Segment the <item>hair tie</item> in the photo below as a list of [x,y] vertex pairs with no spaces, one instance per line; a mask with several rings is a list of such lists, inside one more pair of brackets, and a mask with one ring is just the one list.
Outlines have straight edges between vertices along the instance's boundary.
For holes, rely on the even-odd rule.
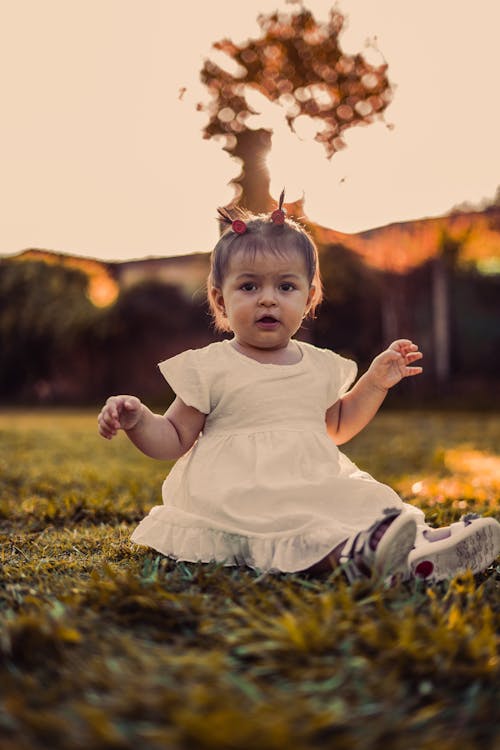
[[233,220],[225,209],[217,208],[217,210],[224,223],[230,225],[233,231],[238,234],[244,234],[247,230],[247,224],[243,220],[239,219]]
[[276,225],[280,226],[284,225],[286,216],[284,211],[282,207],[283,205],[285,193],[285,189],[283,189],[280,195],[278,209],[274,210],[271,216],[271,221]]

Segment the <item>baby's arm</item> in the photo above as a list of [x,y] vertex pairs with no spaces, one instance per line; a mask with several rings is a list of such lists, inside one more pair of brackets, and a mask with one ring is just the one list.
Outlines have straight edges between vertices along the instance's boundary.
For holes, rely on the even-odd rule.
[[195,408],[187,405],[177,396],[164,415],[155,414],[136,397],[123,395],[110,397],[98,416],[99,432],[105,439],[112,439],[120,429],[124,430],[129,438],[142,452],[151,457],[162,460],[175,460],[188,451],[194,443],[203,428],[206,416]]
[[359,380],[351,390],[328,409],[326,413],[326,420],[328,432],[336,444],[345,443],[362,430],[373,418],[387,395],[388,389],[404,378],[420,374],[423,368],[410,366],[423,356],[416,345],[409,340],[403,339],[392,343],[389,348],[376,357],[368,370]]

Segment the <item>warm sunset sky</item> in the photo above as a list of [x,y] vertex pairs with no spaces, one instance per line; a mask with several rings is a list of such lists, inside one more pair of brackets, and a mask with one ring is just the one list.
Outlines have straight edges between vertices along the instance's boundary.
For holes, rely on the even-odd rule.
[[[0,254],[11,254],[31,246],[112,260],[210,249],[217,236],[216,206],[229,202],[233,193],[226,185],[239,169],[218,145],[201,139],[205,115],[195,112],[196,103],[206,96],[197,76],[212,43],[226,35],[238,41],[257,34],[256,15],[285,6],[284,0],[224,0],[172,2],[163,0],[0,0]],[[276,197],[284,184],[290,201],[305,191],[307,215],[313,220],[349,233],[395,221],[442,214],[464,200],[475,202],[494,195],[500,180],[500,100],[498,95],[500,2],[492,0],[339,0],[338,6],[350,19],[342,44],[349,53],[365,49],[366,39],[374,37],[389,66],[389,77],[396,87],[394,100],[386,112],[386,122],[351,130],[345,135],[349,146],[328,162],[320,145],[294,138],[276,124],[270,163]],[[331,4],[323,0],[307,0],[304,5],[323,18]],[[273,123],[276,107],[270,105],[262,115],[263,124]]]

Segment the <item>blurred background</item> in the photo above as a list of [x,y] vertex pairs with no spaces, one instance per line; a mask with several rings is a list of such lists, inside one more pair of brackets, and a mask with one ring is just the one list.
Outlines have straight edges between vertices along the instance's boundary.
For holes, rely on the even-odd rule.
[[0,6],[0,54],[4,113],[0,127],[2,213],[0,219],[0,402],[4,405],[91,405],[116,392],[131,392],[152,403],[166,403],[171,396],[155,365],[162,359],[221,338],[212,328],[204,293],[210,250],[217,238],[216,206],[241,204],[254,211],[271,211],[283,186],[287,189],[287,210],[307,226],[319,246],[325,297],[315,320],[306,322],[298,337],[355,358],[363,369],[394,337],[413,337],[425,354],[423,377],[400,385],[389,402],[496,409],[500,402],[500,154],[498,147],[500,111],[496,91],[495,31],[500,20],[500,9],[486,0],[460,8],[447,0],[438,4],[381,0],[377,5],[355,1],[255,2],[244,8],[219,0],[202,9],[192,2],[173,8],[160,1],[141,5],[135,0],[78,3],[22,1]]

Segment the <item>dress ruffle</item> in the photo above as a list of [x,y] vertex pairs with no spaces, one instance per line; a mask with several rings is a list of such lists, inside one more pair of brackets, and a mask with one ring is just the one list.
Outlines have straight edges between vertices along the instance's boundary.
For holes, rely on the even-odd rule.
[[297,572],[306,569],[326,556],[333,549],[332,538],[334,534],[332,529],[317,527],[304,532],[279,536],[250,536],[233,533],[204,526],[182,526],[162,519],[162,506],[157,507],[158,512],[154,514],[155,508],[136,528],[131,538],[134,543],[146,545],[167,556],[178,561],[210,563],[214,561],[229,566],[244,565],[258,571],[275,572]]

